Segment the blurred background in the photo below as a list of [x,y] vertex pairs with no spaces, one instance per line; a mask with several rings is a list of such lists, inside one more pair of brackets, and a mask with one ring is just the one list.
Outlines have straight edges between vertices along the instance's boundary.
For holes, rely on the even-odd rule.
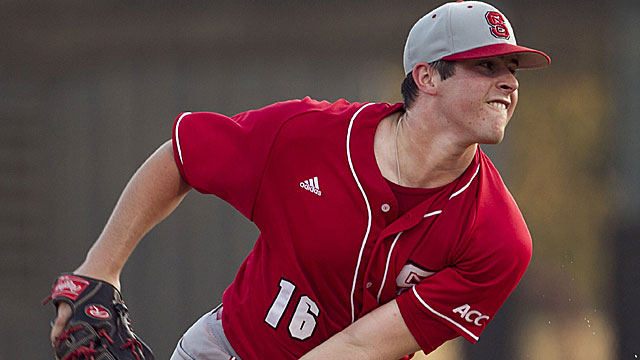
[[[170,135],[174,118],[182,111],[214,111],[230,115],[281,100],[306,96],[334,101],[342,97],[351,101],[400,101],[403,43],[412,24],[442,1],[286,1],[28,1],[0,0],[0,270],[1,305],[0,354],[1,359],[52,359],[48,335],[53,308],[40,306],[58,272],[74,270],[99,234],[126,183],[140,164]],[[493,1],[511,20],[520,44],[542,49],[552,56],[552,65],[544,70],[520,73],[520,103],[502,145],[483,147],[496,163],[525,216],[534,239],[534,256],[527,274],[475,346],[456,339],[425,358],[430,359],[637,359],[640,354],[640,160],[639,124],[640,72],[640,13],[638,1],[500,0]],[[145,236],[124,270],[121,284],[138,333],[152,346],[160,359],[168,358],[181,334],[198,316],[220,303],[221,295],[252,246],[258,229],[220,200],[192,192],[174,214]]]

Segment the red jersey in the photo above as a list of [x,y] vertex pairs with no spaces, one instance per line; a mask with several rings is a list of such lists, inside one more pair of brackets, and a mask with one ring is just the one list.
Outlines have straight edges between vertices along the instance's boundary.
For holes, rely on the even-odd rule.
[[523,275],[531,257],[531,238],[519,209],[487,156],[479,149],[467,170],[455,181],[432,192],[420,203],[400,216],[393,192],[379,171],[373,149],[375,129],[383,117],[402,109],[402,104],[371,103],[319,102],[306,98],[276,104],[230,117],[212,113],[184,113],[175,121],[173,136],[174,154],[181,176],[198,191],[217,195],[232,205],[258,226],[260,233],[254,248],[242,264],[233,282],[223,293],[223,327],[230,343],[241,359],[296,359],[380,305],[396,299],[405,323],[425,352],[429,352],[445,341],[459,334],[474,343]]

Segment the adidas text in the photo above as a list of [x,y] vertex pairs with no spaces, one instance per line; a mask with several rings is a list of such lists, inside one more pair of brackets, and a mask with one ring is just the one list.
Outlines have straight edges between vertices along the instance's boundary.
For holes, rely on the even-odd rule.
[[323,195],[322,194],[321,189],[320,191],[318,183],[318,179],[319,178],[315,177],[314,178],[306,180],[305,180],[299,183],[300,187],[315,194],[319,196]]

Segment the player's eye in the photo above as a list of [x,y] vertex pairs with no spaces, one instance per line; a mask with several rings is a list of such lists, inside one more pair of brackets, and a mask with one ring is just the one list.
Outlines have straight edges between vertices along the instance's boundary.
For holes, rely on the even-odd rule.
[[483,61],[478,63],[478,66],[488,71],[493,71],[495,67],[495,66],[492,62],[488,61]]
[[509,70],[511,74],[515,76],[519,67],[519,62],[517,58],[512,58],[511,60],[507,62],[507,67]]

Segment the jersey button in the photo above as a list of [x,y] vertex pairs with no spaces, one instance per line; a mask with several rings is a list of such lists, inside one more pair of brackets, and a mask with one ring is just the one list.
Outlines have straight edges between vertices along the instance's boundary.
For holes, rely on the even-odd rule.
[[372,282],[367,282],[366,284],[366,288],[369,288],[373,285]]
[[381,210],[386,213],[387,212],[389,212],[391,208],[389,204],[386,203],[381,206]]

